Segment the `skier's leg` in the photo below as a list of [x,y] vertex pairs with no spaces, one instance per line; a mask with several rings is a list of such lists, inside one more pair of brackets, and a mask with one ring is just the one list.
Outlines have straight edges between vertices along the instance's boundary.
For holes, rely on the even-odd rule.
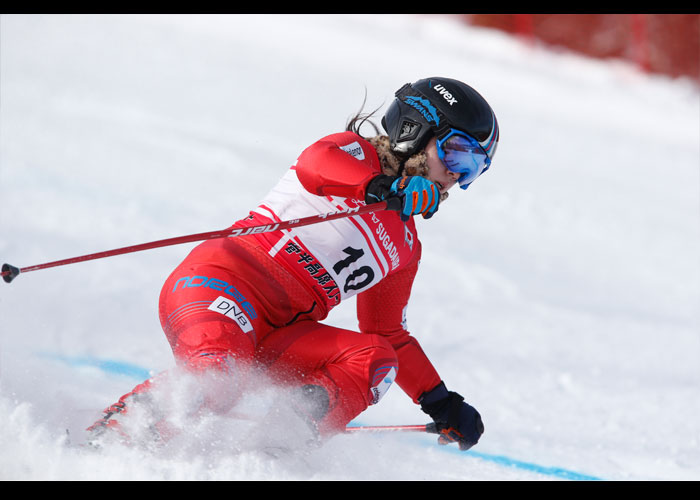
[[267,367],[269,375],[278,382],[296,386],[301,404],[305,405],[309,417],[314,420],[322,437],[326,437],[343,431],[346,425],[370,405],[376,404],[392,383],[398,370],[398,363],[395,351],[382,336],[365,334],[333,327],[313,321],[303,321],[274,331],[264,338],[258,347],[257,360]]
[[[104,411],[104,416],[89,428],[90,436],[102,436],[106,430],[114,430],[126,437],[123,421],[132,405],[147,407],[150,413],[146,421],[158,437],[165,438],[172,433],[172,427],[167,424],[168,408],[179,407],[171,399],[181,397],[188,412],[193,414],[203,409],[220,413],[226,412],[236,403],[246,380],[254,354],[256,343],[256,331],[269,329],[247,297],[253,296],[244,282],[237,283],[230,273],[216,266],[186,266],[184,262],[166,281],[161,293],[159,310],[163,329],[174,353],[178,368],[167,371],[137,386]],[[156,391],[167,384],[167,390]]]

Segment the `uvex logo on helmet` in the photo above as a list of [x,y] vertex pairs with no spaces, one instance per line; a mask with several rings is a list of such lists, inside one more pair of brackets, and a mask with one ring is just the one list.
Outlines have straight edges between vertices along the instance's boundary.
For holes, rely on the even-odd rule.
[[441,84],[437,84],[432,88],[439,93],[446,100],[451,107],[453,104],[458,102],[456,98]]

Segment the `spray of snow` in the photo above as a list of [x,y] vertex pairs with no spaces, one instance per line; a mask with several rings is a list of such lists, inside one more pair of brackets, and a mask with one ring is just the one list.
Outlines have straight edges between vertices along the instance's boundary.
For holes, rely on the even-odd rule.
[[[477,88],[495,108],[501,127],[501,142],[493,167],[465,192],[455,192],[432,220],[418,220],[424,253],[406,322],[451,389],[460,392],[484,417],[486,432],[472,454],[437,446],[432,435],[340,435],[303,459],[283,460],[236,449],[245,423],[210,415],[189,423],[188,437],[162,452],[114,446],[96,454],[67,444],[140,379],[127,372],[117,374],[86,363],[65,363],[66,358],[118,360],[156,373],[173,367],[172,354],[157,321],[157,297],[164,279],[194,245],[184,245],[28,273],[0,290],[0,479],[434,479],[438,480],[549,479],[557,476],[507,464],[518,460],[608,479],[700,479],[700,202],[700,99],[694,83],[641,74],[624,63],[594,61],[565,52],[551,53],[493,31],[469,27],[442,16],[306,16],[0,15],[0,259],[20,267],[163,238],[223,228],[249,211],[309,143],[341,129],[368,93],[366,109],[385,108],[401,84],[435,74],[460,79]],[[426,416],[395,386],[380,403],[359,416],[358,422],[377,425],[426,423]],[[352,301],[333,311],[327,323],[357,329]],[[259,403],[269,402],[275,393],[259,390]]]

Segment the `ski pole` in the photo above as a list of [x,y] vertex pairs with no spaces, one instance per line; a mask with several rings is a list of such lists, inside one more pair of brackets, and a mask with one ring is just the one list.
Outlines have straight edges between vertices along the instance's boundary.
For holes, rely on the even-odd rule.
[[5,282],[9,283],[21,273],[65,265],[150,249],[211,239],[259,234],[281,230],[286,230],[332,220],[359,215],[370,212],[385,210],[401,210],[401,202],[399,198],[390,198],[383,201],[353,208],[268,224],[245,227],[232,228],[171,238],[109,250],[66,259],[20,268],[4,263],[0,274]]
[[435,423],[428,423],[430,424],[407,425],[370,426],[347,426],[345,430],[346,433],[373,432],[422,432],[436,434],[438,433],[437,428]]

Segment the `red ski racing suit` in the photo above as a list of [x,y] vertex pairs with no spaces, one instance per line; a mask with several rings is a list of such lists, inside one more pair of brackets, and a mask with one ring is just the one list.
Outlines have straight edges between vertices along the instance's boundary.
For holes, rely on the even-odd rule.
[[[369,406],[378,402],[394,380],[416,404],[419,396],[440,384],[440,377],[416,341],[406,329],[405,315],[422,248],[412,219],[402,223],[397,212],[385,210],[288,230],[207,241],[195,247],[163,284],[158,314],[177,361],[196,370],[225,369],[228,362],[257,364],[279,383],[322,386],[329,395],[328,410],[318,424],[321,436],[341,432],[349,422]],[[378,156],[371,144],[352,131],[330,135],[310,146],[249,215],[232,226],[237,228],[295,219],[364,205],[366,184],[382,172]],[[334,306],[356,295],[359,332],[337,328],[320,323]]]

